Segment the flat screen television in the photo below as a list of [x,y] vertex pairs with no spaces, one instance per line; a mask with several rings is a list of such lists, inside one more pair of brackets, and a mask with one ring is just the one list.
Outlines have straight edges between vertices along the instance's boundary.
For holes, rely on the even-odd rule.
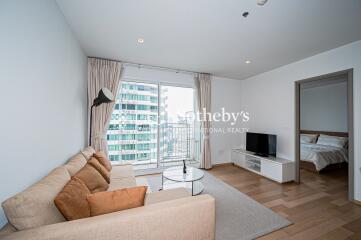
[[246,135],[246,150],[249,151],[253,152],[257,155],[262,156],[272,156],[276,157],[277,136],[276,135],[257,133],[247,132]]

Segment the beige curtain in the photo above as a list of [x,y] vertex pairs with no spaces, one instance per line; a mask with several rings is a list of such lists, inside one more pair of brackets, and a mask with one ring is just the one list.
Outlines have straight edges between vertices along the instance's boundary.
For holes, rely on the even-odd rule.
[[[107,88],[113,93],[114,97],[116,97],[118,89],[120,82],[120,78],[122,70],[122,63],[108,60],[93,58],[88,58],[88,109],[90,114],[90,108],[94,100],[97,96],[101,88]],[[91,145],[96,151],[101,150],[108,154],[107,147],[106,134],[115,102],[111,103],[105,103],[93,108],[92,129],[92,134]]]
[[[211,85],[210,74],[200,73],[195,76],[195,80],[197,88],[198,102],[198,108],[201,113],[210,113],[211,111]],[[210,169],[212,166],[211,160],[210,137],[209,131],[210,129],[210,122],[207,114],[206,115],[202,114],[201,131],[202,135],[201,140],[201,150],[200,167],[206,169]]]

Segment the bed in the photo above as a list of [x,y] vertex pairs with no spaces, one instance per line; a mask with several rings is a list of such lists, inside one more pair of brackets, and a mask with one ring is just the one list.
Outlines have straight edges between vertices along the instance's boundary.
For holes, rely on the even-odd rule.
[[310,142],[306,142],[301,140],[300,153],[300,168],[308,170],[317,173],[326,171],[347,166],[348,158],[348,154],[347,143],[342,147],[323,144],[317,144],[320,136],[325,137],[333,136],[338,138],[336,139],[347,139],[348,134],[343,132],[329,132],[315,131],[301,130],[301,138],[307,135],[311,136],[315,135],[317,136],[315,140]]

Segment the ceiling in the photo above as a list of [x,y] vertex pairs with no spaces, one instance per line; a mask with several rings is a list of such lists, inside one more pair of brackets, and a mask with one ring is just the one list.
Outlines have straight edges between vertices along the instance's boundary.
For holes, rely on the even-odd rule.
[[[87,55],[130,62],[202,72],[208,72],[218,76],[240,79],[246,78],[361,39],[361,0],[270,0],[262,7],[257,5],[255,0],[68,0],[57,0],[59,6]],[[248,11],[249,15],[246,19],[242,16],[243,11]],[[144,44],[137,43],[137,38],[144,38]],[[246,64],[245,60],[250,60],[251,64]]]

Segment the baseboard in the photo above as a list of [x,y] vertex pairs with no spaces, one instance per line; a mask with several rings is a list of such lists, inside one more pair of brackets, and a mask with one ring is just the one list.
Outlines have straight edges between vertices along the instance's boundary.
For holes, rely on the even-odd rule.
[[355,200],[353,200],[354,203],[361,206],[361,201]]
[[227,166],[231,166],[235,165],[231,162],[227,163],[224,163],[214,164],[213,163],[212,168],[223,167]]
[[238,168],[245,170],[244,168],[236,164],[232,163],[232,165]]

